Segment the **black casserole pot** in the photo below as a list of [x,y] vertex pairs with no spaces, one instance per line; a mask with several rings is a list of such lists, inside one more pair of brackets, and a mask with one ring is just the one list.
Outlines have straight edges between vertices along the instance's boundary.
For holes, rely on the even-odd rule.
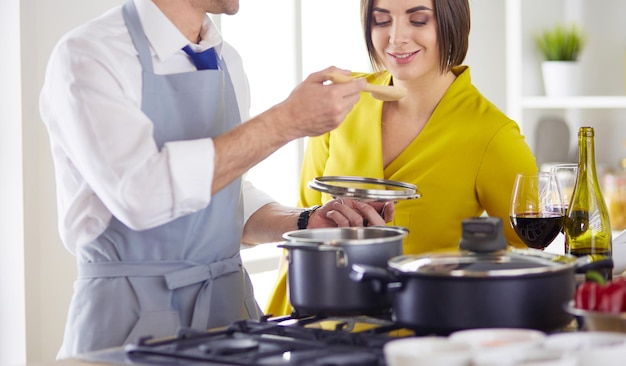
[[[352,279],[358,282],[373,282],[372,288],[393,294],[392,301],[392,313],[395,321],[420,333],[446,335],[458,330],[477,328],[504,327],[537,329],[544,331],[554,331],[567,325],[573,319],[564,309],[564,305],[574,297],[576,272],[613,263],[609,258],[576,257],[554,255],[533,249],[508,249],[502,231],[501,219],[480,217],[463,221],[463,238],[458,252],[423,255],[407,255],[395,257],[389,260],[386,268],[357,264],[353,265]],[[387,286],[379,286],[381,282]]]

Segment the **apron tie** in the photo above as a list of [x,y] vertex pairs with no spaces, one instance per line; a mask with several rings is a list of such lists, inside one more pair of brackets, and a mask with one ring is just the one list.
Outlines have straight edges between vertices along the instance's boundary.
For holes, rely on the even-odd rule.
[[165,279],[167,287],[171,290],[200,282],[204,282],[196,298],[194,309],[190,326],[194,329],[206,330],[211,312],[211,303],[214,281],[215,279],[232,273],[236,273],[240,272],[242,267],[240,256],[237,255],[228,259],[206,265],[190,267],[166,274]]
[[[134,278],[162,276],[169,291],[194,284],[204,282],[196,298],[191,324],[191,328],[203,330],[207,329],[211,304],[211,297],[214,281],[220,277],[235,273],[242,272],[242,264],[240,255],[238,253],[231,257],[207,264],[202,264],[186,261],[162,261],[140,262],[78,262],[78,279],[88,279],[110,277],[127,277]],[[152,309],[157,305],[137,294],[143,308]]]
[[203,264],[186,261],[148,261],[134,262],[130,261],[116,262],[78,262],[78,279],[86,279],[110,277],[134,277],[157,276],[164,276],[167,286],[170,290],[186,286],[211,279],[215,279],[228,274],[240,271],[242,264],[239,254],[236,254],[232,257],[207,264]]
[[165,274],[165,279],[168,289],[172,290],[190,285],[196,283],[208,280],[212,280],[231,273],[239,272],[242,267],[239,255],[218,262],[214,262],[207,265],[197,265]]

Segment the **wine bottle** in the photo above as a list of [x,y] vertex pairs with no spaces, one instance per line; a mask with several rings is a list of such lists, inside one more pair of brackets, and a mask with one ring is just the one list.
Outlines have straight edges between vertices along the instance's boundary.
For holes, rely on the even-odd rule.
[[[594,129],[590,127],[580,127],[578,135],[579,157],[576,181],[565,221],[565,252],[574,256],[597,255],[612,256],[612,232],[608,210],[599,185],[596,169],[594,139]],[[612,278],[612,268],[606,268],[601,271],[607,280]]]

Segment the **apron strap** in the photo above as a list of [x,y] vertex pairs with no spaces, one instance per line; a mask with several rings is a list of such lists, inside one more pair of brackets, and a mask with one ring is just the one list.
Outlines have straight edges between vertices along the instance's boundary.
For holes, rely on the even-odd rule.
[[239,272],[242,266],[240,255],[238,253],[229,258],[207,264],[200,264],[187,261],[152,261],[130,262],[78,262],[78,278],[82,279],[112,277],[130,277],[163,276],[168,289],[172,290],[208,280],[213,280],[228,274]]
[[153,71],[152,57],[149,49],[148,42],[144,34],[139,21],[132,21],[133,18],[139,20],[139,16],[133,0],[127,0],[123,7],[123,16],[130,35],[134,45],[138,53],[139,59],[143,70]]

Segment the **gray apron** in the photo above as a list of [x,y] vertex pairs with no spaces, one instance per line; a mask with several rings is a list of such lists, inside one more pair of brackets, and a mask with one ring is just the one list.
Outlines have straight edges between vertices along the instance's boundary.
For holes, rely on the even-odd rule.
[[[104,233],[92,242],[82,246],[77,254],[78,275],[69,312],[63,345],[57,357],[61,358],[135,341],[142,336],[164,337],[174,335],[178,327],[190,327],[203,330],[228,324],[239,319],[260,317],[261,312],[255,300],[249,278],[242,266],[239,250],[243,224],[241,182],[239,178],[213,196],[209,207],[152,229],[141,231],[133,231],[114,217]],[[154,139],[160,149],[168,141],[187,140],[218,136],[237,126],[241,121],[233,87],[225,63],[219,59],[220,70],[205,70],[180,74],[158,75],[154,73],[150,51],[133,0],[128,0],[123,7],[124,17],[143,69],[142,111],[154,122]]]

